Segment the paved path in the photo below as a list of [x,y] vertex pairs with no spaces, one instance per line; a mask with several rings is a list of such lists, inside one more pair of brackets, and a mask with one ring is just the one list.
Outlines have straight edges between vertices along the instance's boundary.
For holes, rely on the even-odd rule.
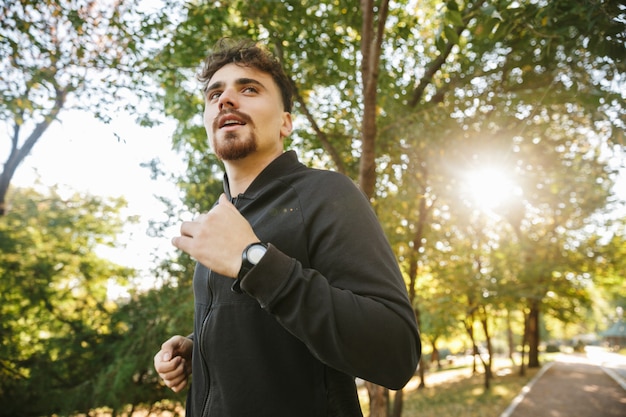
[[613,356],[601,354],[601,352],[592,350],[586,355],[560,355],[556,361],[546,365],[521,392],[511,405],[500,417],[626,417],[626,377],[622,376],[626,373],[626,358],[620,355]]

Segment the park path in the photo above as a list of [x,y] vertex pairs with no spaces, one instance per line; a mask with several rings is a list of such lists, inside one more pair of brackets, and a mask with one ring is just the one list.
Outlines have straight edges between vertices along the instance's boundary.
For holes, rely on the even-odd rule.
[[500,417],[626,417],[626,356],[602,352],[591,347],[586,354],[574,355],[561,355],[554,361],[544,366],[515,399]]

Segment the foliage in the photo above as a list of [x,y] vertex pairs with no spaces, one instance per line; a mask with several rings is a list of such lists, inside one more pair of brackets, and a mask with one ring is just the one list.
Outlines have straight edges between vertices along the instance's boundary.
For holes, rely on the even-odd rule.
[[134,408],[149,408],[165,399],[169,399],[171,407],[161,406],[173,411],[179,403],[183,403],[185,394],[175,394],[162,384],[153,367],[153,357],[161,343],[174,334],[188,334],[192,332],[190,320],[193,316],[193,308],[191,286],[166,285],[145,292],[133,294],[111,317],[111,325],[115,332],[115,339],[110,342],[111,359],[99,369],[93,380],[91,407],[105,407],[120,413],[130,405]]
[[601,236],[595,237],[587,242],[588,246],[580,249],[590,257],[591,262],[586,266],[585,271],[595,278],[594,281],[596,285],[602,289],[602,297],[608,304],[608,311],[603,312],[605,317],[613,313],[617,307],[622,307],[626,305],[626,289],[624,285],[624,271],[626,271],[626,226],[622,223],[621,227],[612,233],[608,234],[609,238],[608,242],[603,242]]
[[[623,88],[624,80],[624,14],[614,2],[604,2],[602,6],[561,1],[544,5],[503,2],[487,5],[482,2],[447,2],[446,8],[420,10],[413,34],[422,29],[420,36],[400,36],[394,40],[402,50],[402,58],[387,67],[392,87],[381,91],[381,103],[390,103],[389,111],[381,110],[382,140],[390,152],[380,159],[382,185],[376,207],[389,221],[391,236],[407,274],[416,261],[424,281],[453,290],[453,310],[459,320],[469,311],[484,307],[515,309],[532,299],[544,303],[545,311],[567,321],[580,320],[589,302],[590,275],[583,272],[591,259],[580,255],[582,242],[594,236],[580,232],[594,213],[606,207],[615,175],[606,155],[615,152],[619,158],[625,123]],[[485,168],[509,180],[509,190],[502,190],[502,203],[495,211],[474,200],[467,177]],[[427,308],[436,301],[429,292],[417,299]],[[432,22],[439,22],[439,36],[424,35],[433,31]],[[605,23],[602,29],[587,24],[588,20]],[[418,63],[424,70],[413,70]],[[603,44],[597,50],[591,44]]]
[[[606,299],[606,311],[623,303],[624,220],[610,216],[616,170],[622,168],[626,109],[624,105],[626,12],[618,1],[461,1],[404,0],[388,3],[375,100],[376,186],[372,201],[396,253],[421,322],[424,339],[432,342],[455,336],[483,320],[485,333],[476,332],[484,341],[507,310],[518,342],[531,307],[566,323],[584,321],[597,297]],[[364,15],[359,2],[347,0],[313,1],[267,0],[255,1],[167,2],[155,15],[139,12],[134,1],[104,12],[96,1],[80,7],[73,2],[21,2],[0,7],[3,19],[1,51],[11,59],[2,61],[0,82],[19,81],[1,91],[0,116],[13,127],[13,149],[28,153],[28,146],[16,146],[25,128],[49,125],[65,105],[85,106],[106,118],[118,98],[127,99],[128,88],[153,92],[143,75],[150,74],[162,90],[164,114],[179,121],[173,143],[188,162],[188,170],[179,182],[188,211],[206,211],[221,192],[222,166],[210,152],[201,119],[203,101],[193,78],[207,51],[219,37],[248,37],[265,42],[285,65],[297,90],[295,116],[297,130],[288,143],[311,165],[332,168],[358,178],[367,94],[361,74]],[[33,238],[38,214],[24,211],[34,221],[24,228],[3,228],[1,275],[13,274],[15,281],[2,282],[2,334],[26,334],[29,338],[2,345],[3,366],[2,396],[65,392],[64,399],[84,398],[84,403],[50,404],[54,411],[104,406],[119,412],[129,405],[150,407],[162,399],[182,400],[161,385],[152,368],[152,355],[167,336],[189,330],[192,311],[190,275],[194,264],[188,257],[161,260],[154,272],[157,289],[133,295],[116,309],[89,299],[102,288],[68,301],[66,288],[47,285],[66,247],[35,251],[44,237]],[[495,186],[488,176],[478,188],[470,180],[472,174],[488,168],[506,182],[495,205],[485,205],[475,193]],[[41,339],[30,324],[41,316],[63,337]],[[74,309],[32,307],[30,299],[43,300],[44,295]],[[94,376],[79,387],[70,377],[80,373]],[[167,209],[174,223],[180,216],[172,203]],[[8,253],[28,253],[27,259],[7,259]],[[85,341],[60,350],[80,334]],[[72,353],[76,362],[52,361]],[[167,225],[154,225],[151,233],[160,234]],[[105,330],[89,334],[87,324]],[[11,213],[2,223],[18,218],[22,215]],[[84,316],[85,305],[99,306]],[[59,245],[73,242],[62,234]],[[52,313],[69,323],[52,321]],[[32,398],[24,398],[23,404],[37,404]],[[387,2],[372,2],[374,10]],[[93,276],[108,270],[101,266]]]
[[114,333],[112,315],[118,307],[107,296],[107,287],[112,284],[122,285],[134,274],[133,270],[110,263],[96,255],[99,245],[113,245],[125,219],[120,218],[119,211],[126,203],[120,199],[106,201],[94,196],[75,194],[65,198],[54,188],[46,196],[31,189],[16,189],[12,195],[13,207],[9,214],[0,219],[0,307],[2,342],[0,346],[0,411],[1,415],[41,415],[55,412],[88,411],[92,405],[85,393],[90,392],[91,379],[103,363],[111,362],[115,354],[108,349]]
[[[608,209],[616,170],[608,161],[620,157],[626,120],[623,88],[625,81],[625,11],[616,1],[580,2],[452,1],[391,2],[383,41],[376,102],[377,186],[373,204],[397,253],[426,332],[454,333],[454,323],[474,320],[473,312],[487,312],[484,323],[504,309],[525,312],[531,306],[567,322],[583,319],[591,301],[589,289],[599,270],[591,271],[595,256],[587,256],[584,247],[602,252],[588,220]],[[221,36],[248,37],[266,42],[290,71],[297,90],[297,129],[290,142],[311,164],[327,166],[357,178],[366,93],[359,72],[363,34],[357,2],[258,1],[253,4],[234,2],[220,9],[206,3],[187,5],[187,19],[177,27],[172,44],[157,57],[165,69],[159,78],[166,87],[166,110],[181,123],[174,141],[189,159],[188,177],[181,179],[191,208],[200,209],[219,192],[220,165],[209,152],[199,119],[203,103],[195,85],[189,82],[210,46]],[[467,179],[471,173],[486,168],[508,179],[509,185],[497,207],[484,207],[472,197]],[[375,2],[373,7],[384,7],[385,2]]]
[[0,216],[5,212],[5,197],[15,171],[47,129],[59,116],[61,111],[68,108],[85,110],[107,122],[115,111],[123,110],[137,115],[141,122],[148,122],[142,115],[149,110],[144,104],[141,108],[138,97],[153,96],[154,89],[143,75],[147,68],[139,59],[161,43],[159,29],[164,22],[141,10],[138,0],[76,2],[68,0],[21,0],[1,3],[0,8],[0,58],[0,123],[8,132],[5,146],[8,151],[0,177]]

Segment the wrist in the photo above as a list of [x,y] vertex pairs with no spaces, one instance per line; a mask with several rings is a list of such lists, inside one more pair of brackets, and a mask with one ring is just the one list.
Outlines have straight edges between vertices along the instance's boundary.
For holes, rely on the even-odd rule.
[[260,242],[253,242],[244,248],[241,258],[241,265],[235,281],[232,286],[231,289],[236,292],[241,293],[240,284],[241,279],[255,266],[259,263],[267,251],[267,244]]

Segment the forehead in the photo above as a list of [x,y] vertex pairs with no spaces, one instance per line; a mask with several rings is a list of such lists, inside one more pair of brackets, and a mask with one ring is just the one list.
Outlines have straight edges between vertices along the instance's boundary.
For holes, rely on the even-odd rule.
[[222,84],[233,84],[241,82],[241,80],[255,80],[268,90],[278,90],[278,89],[271,75],[254,67],[234,63],[230,63],[225,65],[215,72],[209,81],[207,85]]

